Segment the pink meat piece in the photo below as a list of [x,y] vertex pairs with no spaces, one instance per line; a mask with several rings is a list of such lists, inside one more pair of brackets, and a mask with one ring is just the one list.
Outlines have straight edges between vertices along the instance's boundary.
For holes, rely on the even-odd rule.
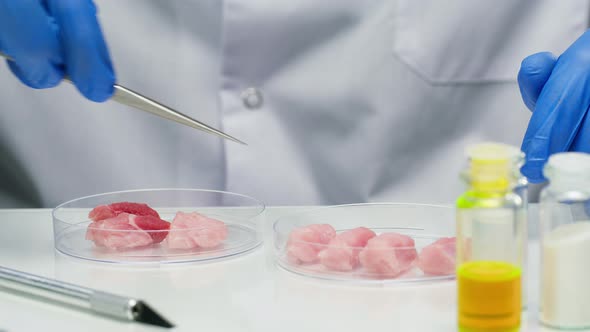
[[115,217],[116,215],[111,208],[107,205],[102,205],[95,207],[89,214],[88,218],[94,221],[99,221]]
[[417,266],[425,273],[432,275],[449,275],[455,273],[455,265],[456,243],[454,236],[453,238],[442,238],[423,248],[420,253]]
[[378,277],[396,277],[412,268],[413,264],[417,257],[414,240],[408,236],[396,233],[384,233],[369,240],[366,246],[359,254],[361,265],[371,274]]
[[220,245],[227,237],[228,232],[225,224],[221,221],[213,219],[195,212],[189,213],[178,212],[172,222],[167,241],[169,247],[173,249],[213,248]]
[[318,259],[318,254],[336,235],[336,231],[331,225],[325,224],[314,224],[295,229],[290,233],[287,245],[287,257],[290,262],[294,264],[315,263]]
[[319,235],[319,239],[320,243],[325,244],[329,243],[336,235],[336,231],[335,230],[331,225],[327,224],[313,224],[306,226],[310,229],[318,233]]
[[142,203],[123,202],[119,202],[108,205],[101,205],[94,208],[89,214],[89,218],[94,221],[98,221],[114,217],[122,213],[126,213],[135,215],[140,216],[151,216],[155,217],[159,219],[160,217],[158,213],[147,205]]
[[320,252],[318,255],[321,263],[328,268],[337,271],[350,271],[356,268],[359,264],[359,253],[366,245],[368,241],[377,235],[373,231],[364,227],[361,227],[343,232],[339,234],[329,242],[328,247]]
[[134,219],[136,216],[125,213],[122,213],[117,216],[93,222],[88,227],[86,235],[86,239],[94,242],[96,246],[112,249],[127,249],[141,247],[149,245],[153,243],[152,237],[145,231],[134,225]]

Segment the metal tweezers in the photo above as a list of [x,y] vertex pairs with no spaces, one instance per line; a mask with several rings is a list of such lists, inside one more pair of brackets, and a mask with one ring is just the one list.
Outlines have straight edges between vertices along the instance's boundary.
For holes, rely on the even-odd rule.
[[[164,105],[123,86],[116,84],[114,86],[114,94],[110,99],[114,101],[158,116],[208,133],[213,134],[238,143],[246,145],[247,144],[221,131],[192,118],[184,114]],[[12,58],[0,52],[0,56],[12,61]],[[71,84],[73,82],[67,77],[63,79]]]

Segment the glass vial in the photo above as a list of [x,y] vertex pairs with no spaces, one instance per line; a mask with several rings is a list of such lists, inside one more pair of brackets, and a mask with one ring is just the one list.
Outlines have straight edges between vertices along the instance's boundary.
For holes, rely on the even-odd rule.
[[523,305],[522,295],[523,291],[522,279],[526,244],[526,181],[519,171],[524,159],[523,153],[517,148],[501,144],[485,143],[468,148],[468,165],[463,174],[468,189],[456,200],[457,230],[457,272],[458,294],[458,323],[460,331],[480,332],[487,331],[518,331]]
[[541,193],[540,203],[541,267],[540,316],[541,322],[551,327],[567,329],[590,328],[590,263],[588,259],[590,255],[590,154],[566,152],[552,155],[544,169],[544,174],[550,183]]

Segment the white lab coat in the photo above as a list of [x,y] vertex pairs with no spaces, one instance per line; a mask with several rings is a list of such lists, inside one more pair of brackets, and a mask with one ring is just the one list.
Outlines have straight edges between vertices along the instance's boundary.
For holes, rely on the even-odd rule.
[[531,53],[547,50],[560,53],[586,29],[589,10],[588,0],[509,0],[487,1],[459,0],[305,0],[287,1],[265,0],[96,0],[120,83],[145,94],[246,141],[248,148],[112,103],[96,104],[86,101],[68,84],[45,92],[25,88],[4,68],[0,69],[0,174],[1,206],[51,206],[82,195],[133,188],[168,187],[212,188],[249,194],[271,204],[326,204],[373,201],[451,202],[462,189],[458,174],[464,162],[463,148],[469,143],[490,140],[519,145],[530,115],[520,100],[516,78],[521,59]]

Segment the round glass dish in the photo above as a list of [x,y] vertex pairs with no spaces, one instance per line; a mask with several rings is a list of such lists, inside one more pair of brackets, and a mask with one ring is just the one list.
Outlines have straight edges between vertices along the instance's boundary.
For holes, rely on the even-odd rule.
[[[375,203],[363,204],[342,205],[315,209],[282,217],[274,223],[274,246],[276,261],[282,268],[297,274],[314,278],[372,284],[433,281],[453,279],[455,275],[455,245],[454,241],[455,225],[454,209],[448,206],[413,204]],[[331,225],[333,230],[328,226],[317,226],[326,224]],[[367,228],[360,231],[359,227]],[[342,234],[348,231],[348,236]]]
[[[84,197],[61,204],[52,211],[55,249],[66,255],[88,260],[112,263],[135,264],[157,264],[211,261],[245,253],[259,246],[262,242],[262,230],[265,207],[263,203],[248,196],[228,192],[192,189],[155,189],[114,192]],[[135,216],[117,215],[115,222],[93,223],[88,214],[96,207],[120,202],[145,203],[158,213],[161,220],[155,220],[159,225],[169,226],[164,222],[171,222],[169,230],[151,230],[150,223],[142,222],[142,229],[128,224],[139,225]],[[195,212],[199,213],[195,223],[173,223],[178,212],[189,213]],[[202,216],[216,221],[198,222]],[[182,245],[171,245],[173,239]],[[123,216],[123,221],[117,219]]]

